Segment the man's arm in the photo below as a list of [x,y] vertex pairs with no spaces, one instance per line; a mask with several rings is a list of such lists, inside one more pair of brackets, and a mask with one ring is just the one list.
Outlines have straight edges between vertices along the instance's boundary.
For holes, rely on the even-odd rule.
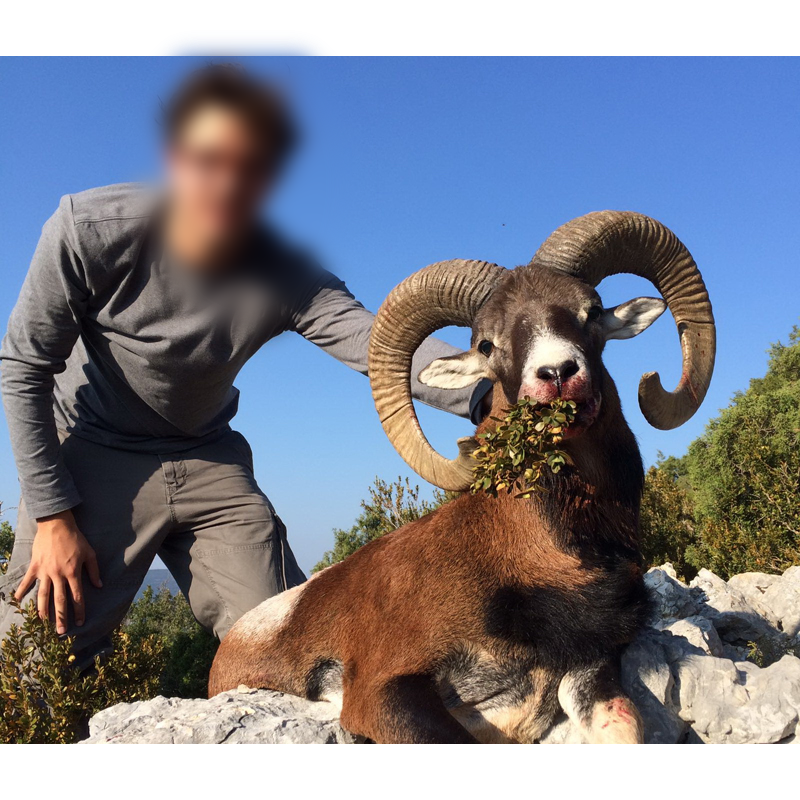
[[88,295],[82,265],[73,245],[74,234],[70,198],[65,197],[58,210],[45,225],[0,350],[2,362],[2,394],[15,459],[28,514],[36,519],[63,511],[79,504],[80,497],[62,460],[53,409],[54,376],[62,371],[80,333],[80,320],[85,311]]
[[[292,328],[352,369],[367,375],[367,357],[370,334],[375,316],[363,307],[349,291],[343,282],[328,272],[319,269],[313,273],[293,318]],[[458,349],[430,336],[422,344],[414,355],[411,373],[411,387],[414,398],[426,404],[472,420],[476,425],[483,416],[483,400],[492,385],[489,381],[482,380],[473,387],[461,390],[445,390],[428,387],[416,380],[419,372],[433,360],[458,353]]]
[[60,634],[67,629],[67,592],[72,597],[77,625],[83,624],[84,614],[81,584],[82,566],[86,566],[93,583],[100,586],[95,553],[78,529],[70,509],[81,501],[63,460],[53,412],[54,376],[62,371],[80,333],[81,318],[85,312],[89,295],[83,265],[77,253],[70,197],[65,197],[53,217],[46,223],[0,350],[2,362],[2,394],[15,459],[28,515],[38,522],[31,565],[17,591],[18,599],[39,579],[38,606],[41,617],[49,616],[51,592],[53,596],[57,629]]

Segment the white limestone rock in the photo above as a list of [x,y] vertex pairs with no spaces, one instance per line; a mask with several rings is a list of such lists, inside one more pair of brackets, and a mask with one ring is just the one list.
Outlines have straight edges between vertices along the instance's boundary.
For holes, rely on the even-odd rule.
[[756,572],[735,575],[728,580],[728,586],[737,591],[743,596],[747,603],[769,622],[774,625],[778,625],[778,618],[773,614],[768,605],[764,600],[764,595],[767,589],[781,580],[781,576]]
[[706,743],[775,743],[796,735],[800,718],[800,659],[787,654],[778,662],[762,669],[747,662],[738,662],[706,656],[685,658],[673,664],[676,679],[677,697],[681,718],[688,722],[696,734]]
[[706,597],[700,608],[700,614],[711,621],[722,640],[738,647],[746,646],[750,641],[774,649],[785,638],[778,629],[762,616],[758,612],[746,599],[742,592],[707,569],[701,569],[695,579],[690,583],[690,587],[700,589]]
[[241,687],[207,700],[157,697],[153,700],[113,706],[98,713],[90,720],[90,736],[84,743],[90,744],[125,743],[170,744],[234,744],[238,743],[323,744],[353,743],[357,740],[339,726],[337,707],[325,702],[314,703],[286,694]]
[[762,599],[762,603],[772,617],[776,619],[779,627],[788,637],[793,638],[800,636],[800,566],[795,566],[786,570],[780,578],[765,589]]
[[644,577],[645,585],[649,593],[656,621],[673,621],[698,614],[702,600],[702,591],[694,590],[678,580],[672,564],[668,563],[659,567],[650,568]]
[[642,717],[644,725],[645,743],[671,744],[683,741],[689,727],[681,718],[673,701],[675,687],[666,647],[673,635],[652,630],[643,632],[626,650],[622,659],[622,686],[634,702]]
[[724,646],[716,630],[710,620],[700,615],[695,615],[670,623],[663,628],[676,636],[682,636],[693,645],[709,655],[720,657],[724,657]]

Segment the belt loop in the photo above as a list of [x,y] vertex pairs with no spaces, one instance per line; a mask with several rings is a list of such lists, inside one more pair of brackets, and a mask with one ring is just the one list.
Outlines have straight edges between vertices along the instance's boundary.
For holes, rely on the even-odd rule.
[[172,503],[172,498],[173,492],[176,487],[175,472],[174,462],[167,456],[160,455],[158,456],[162,466],[162,472],[164,477],[166,494],[168,503]]
[[188,475],[188,467],[184,458],[176,459],[176,485],[178,488],[185,485]]

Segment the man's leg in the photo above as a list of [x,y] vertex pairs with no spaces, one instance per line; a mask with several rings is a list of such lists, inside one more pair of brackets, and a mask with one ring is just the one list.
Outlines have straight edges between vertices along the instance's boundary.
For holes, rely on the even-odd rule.
[[[73,510],[78,527],[96,552],[103,588],[94,588],[84,571],[82,582],[86,608],[85,625],[75,626],[70,610],[70,623],[66,635],[74,637],[77,662],[82,668],[90,666],[95,655],[108,648],[110,633],[121,623],[172,523],[166,502],[162,466],[158,457],[106,448],[72,436],[67,438],[62,445],[63,456],[81,495],[82,503]],[[29,565],[36,526],[21,505],[15,537],[15,545],[7,574],[1,580],[4,593],[13,594]],[[0,639],[20,618],[12,607],[2,603],[0,607]],[[35,586],[23,600],[24,605],[37,596]]]
[[240,616],[266,599],[306,580],[288,545],[285,527],[254,479],[251,450],[240,433],[230,432],[216,442],[163,460],[176,527],[164,540],[159,553],[188,599],[195,617],[207,629],[222,638]]

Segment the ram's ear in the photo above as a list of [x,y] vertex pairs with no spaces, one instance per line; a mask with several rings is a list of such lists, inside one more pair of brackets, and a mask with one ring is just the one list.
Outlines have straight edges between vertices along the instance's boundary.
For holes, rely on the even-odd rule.
[[652,324],[667,308],[666,302],[660,298],[639,297],[631,300],[613,308],[605,310],[602,319],[603,326],[606,333],[606,339],[627,339],[636,336]]
[[419,373],[418,379],[421,383],[435,388],[450,389],[458,389],[467,387],[487,375],[487,358],[474,350],[470,350],[463,353],[435,360]]

